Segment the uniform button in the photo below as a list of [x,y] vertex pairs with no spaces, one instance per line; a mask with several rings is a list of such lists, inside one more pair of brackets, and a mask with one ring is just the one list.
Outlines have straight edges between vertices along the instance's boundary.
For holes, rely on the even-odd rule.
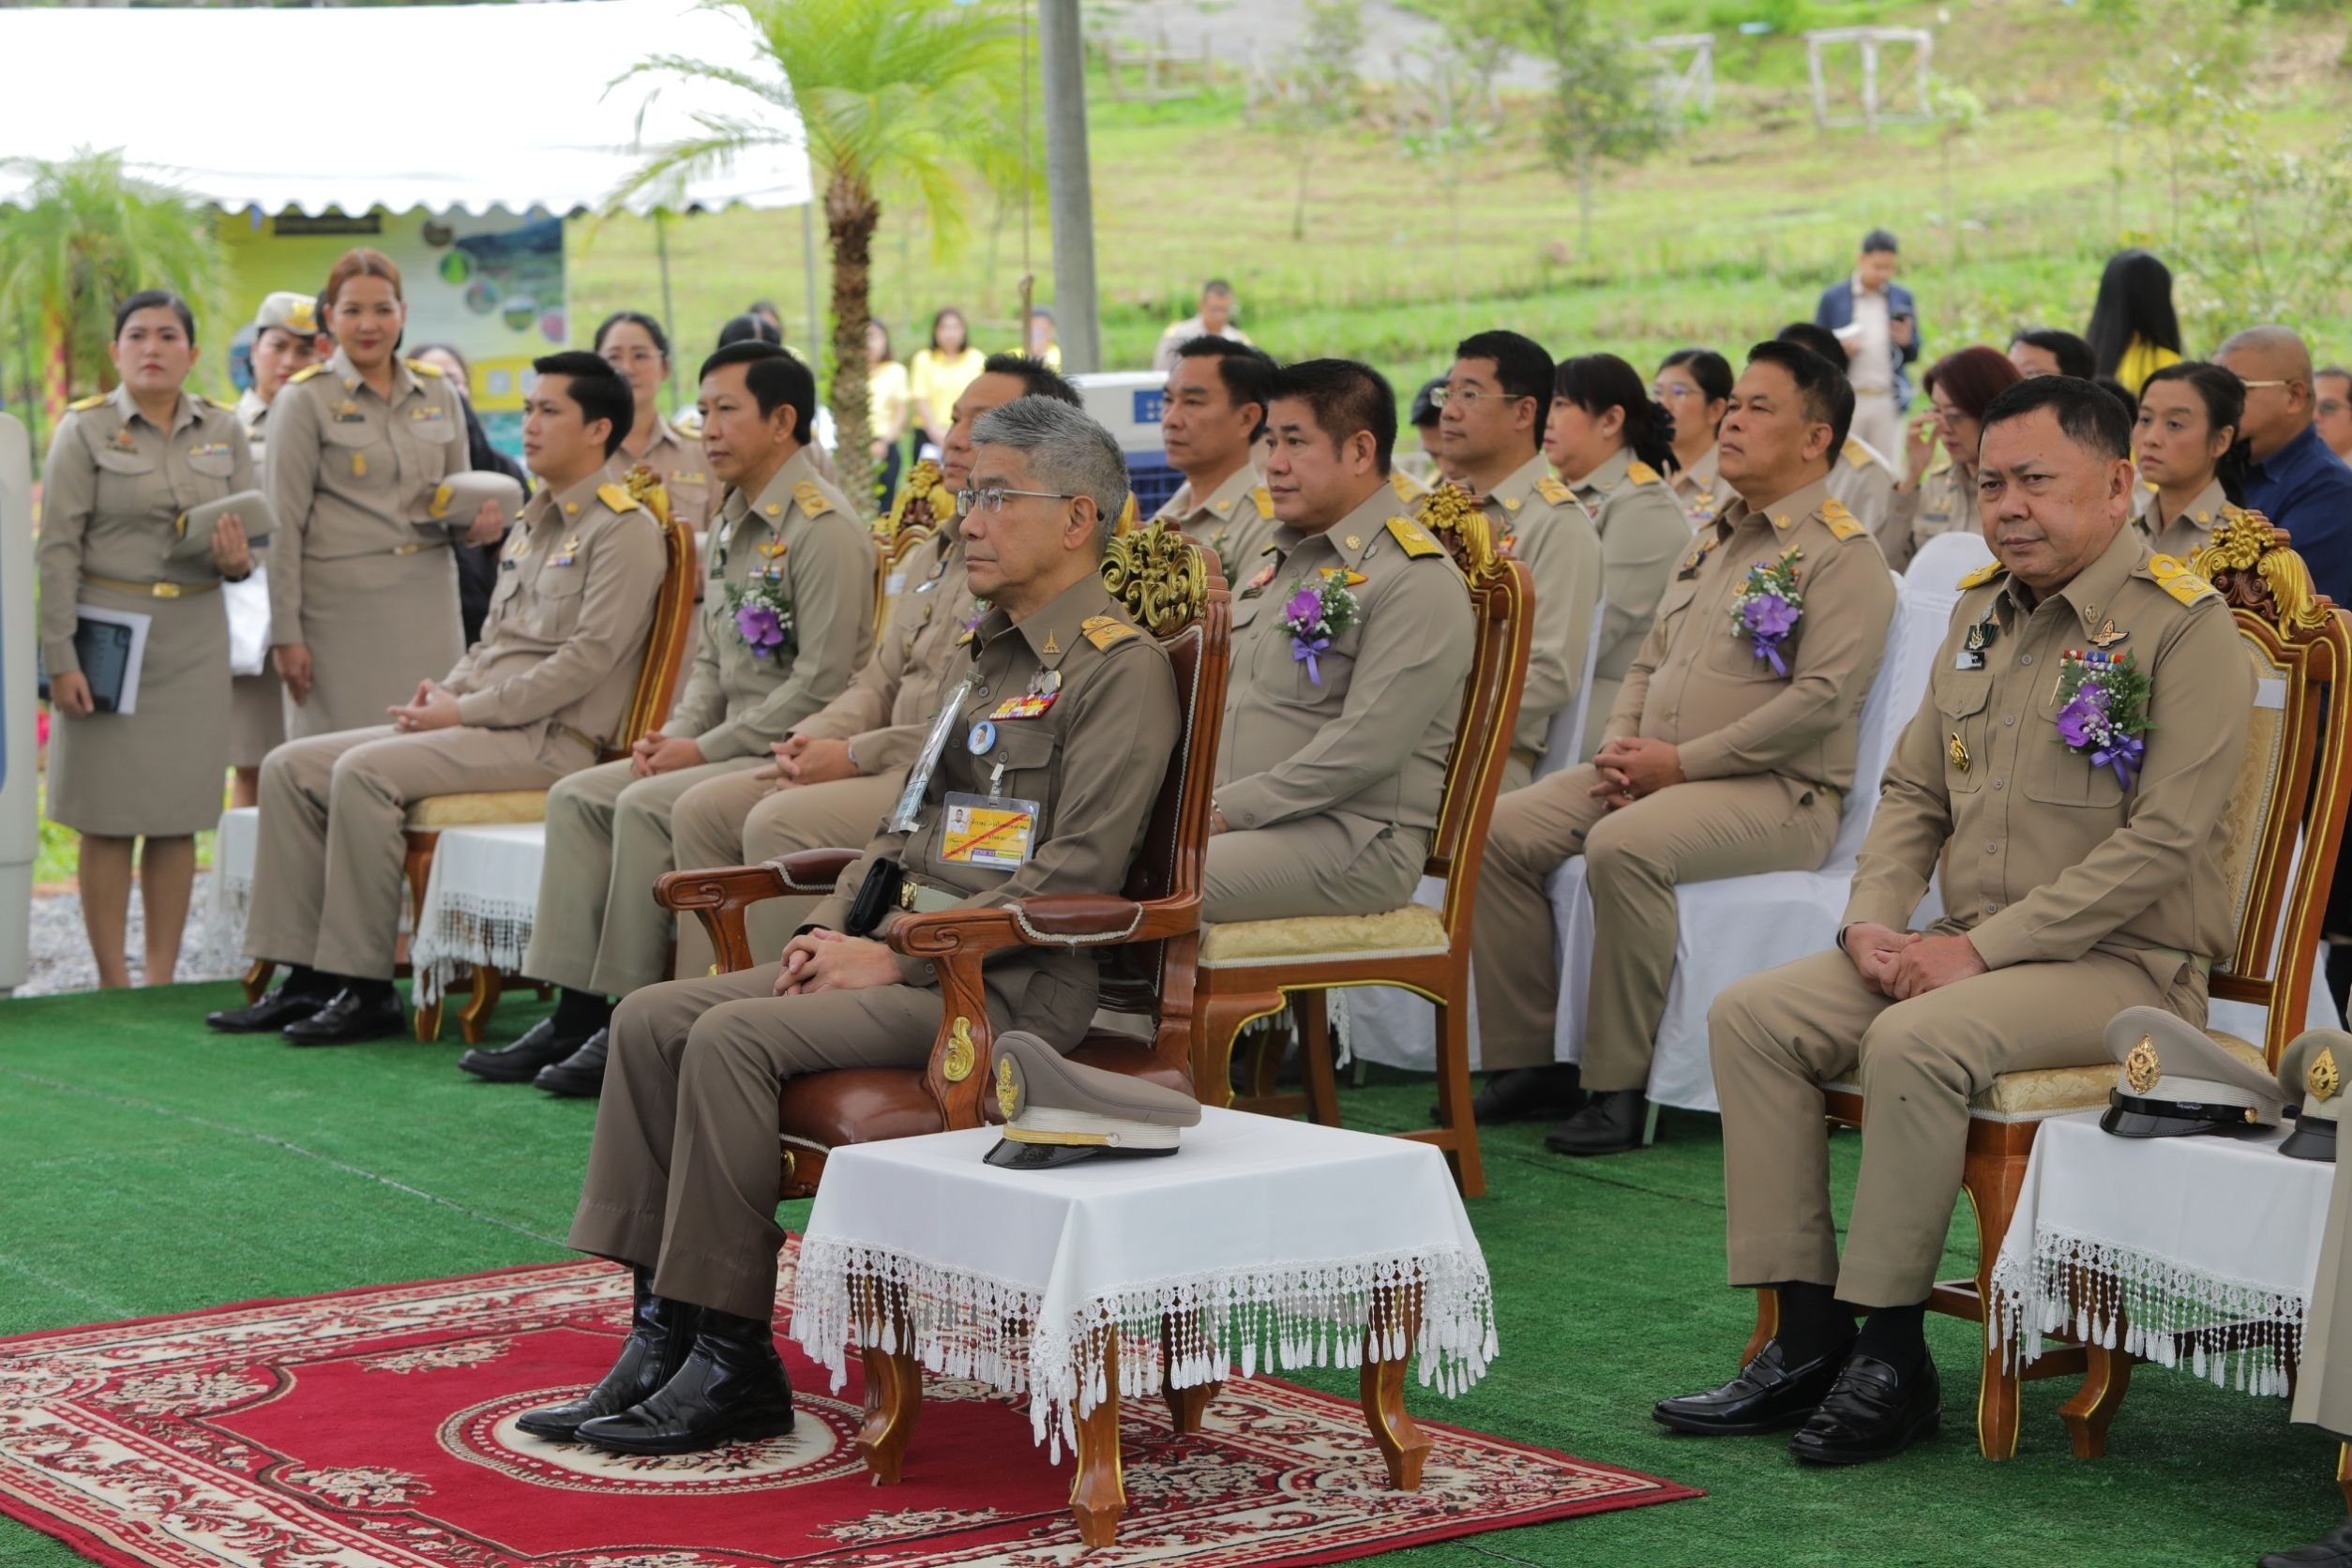
[[1988,902],[1983,906],[1984,912],[1988,916],[1998,912],[1998,905],[1992,902]]
[[988,686],[983,685],[975,687],[973,691],[973,697],[980,699],[988,698],[989,692]]
[[2030,666],[2033,661],[2031,654],[2020,654],[2019,662],[2022,666]]
[[2013,726],[2014,720],[2013,716],[2005,714],[2002,718],[2004,726]]
[[1985,848],[1987,853],[1997,853],[1999,847],[1998,841],[1987,841]]
[[1993,781],[1993,787],[1997,792],[2005,788],[2005,780],[1998,778]]

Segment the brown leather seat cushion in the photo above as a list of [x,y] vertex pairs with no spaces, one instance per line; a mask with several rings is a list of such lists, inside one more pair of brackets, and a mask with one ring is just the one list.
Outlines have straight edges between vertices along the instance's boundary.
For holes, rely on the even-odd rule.
[[[779,1099],[779,1128],[781,1136],[829,1148],[944,1131],[938,1109],[925,1091],[921,1072],[912,1069],[869,1068],[837,1070],[793,1078],[785,1085]],[[1093,1033],[1069,1057],[1087,1065],[1127,1074],[1189,1093],[1193,1088],[1188,1069],[1165,1067],[1129,1037]],[[983,1100],[986,1112],[994,1120],[993,1097]]]

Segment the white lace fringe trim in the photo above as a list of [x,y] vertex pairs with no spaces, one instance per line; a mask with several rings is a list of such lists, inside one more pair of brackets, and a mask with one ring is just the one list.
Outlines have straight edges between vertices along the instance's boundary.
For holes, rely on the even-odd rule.
[[2043,1334],[2068,1334],[2077,1342],[2125,1351],[2171,1369],[2182,1367],[2220,1387],[2263,1395],[2286,1396],[2289,1372],[2300,1358],[2308,1304],[2305,1296],[2211,1274],[2148,1252],[2045,1228],[2037,1233],[2034,1255],[2022,1262],[2004,1255],[1996,1265],[1987,1327],[1989,1349],[2008,1351],[2013,1364],[2034,1362],[2043,1352]]
[[[1416,1339],[1420,1383],[1453,1398],[1479,1380],[1498,1350],[1489,1277],[1482,1262],[1452,1244],[1407,1254],[1215,1273],[1154,1282],[1093,1299],[1063,1323],[1041,1323],[1042,1293],[1012,1283],[839,1239],[806,1238],[796,1275],[792,1334],[842,1388],[852,1344],[898,1353],[897,1324],[867,1301],[853,1304],[852,1282],[879,1281],[883,1301],[903,1293],[916,1360],[932,1375],[974,1379],[1006,1394],[1029,1394],[1033,1436],[1058,1463],[1063,1443],[1075,1443],[1076,1423],[1106,1397],[1102,1352],[1110,1335],[1118,1338],[1119,1395],[1125,1399],[1219,1380],[1236,1364],[1245,1379],[1258,1371],[1364,1364],[1376,1293],[1418,1289],[1421,1303]],[[1400,1325],[1393,1325],[1370,1359],[1395,1359],[1407,1353]],[[1163,1324],[1169,1354],[1163,1378]]]
[[432,904],[431,917],[412,942],[411,961],[419,1001],[428,1006],[445,993],[471,967],[492,967],[513,973],[520,971],[535,916],[535,902],[442,890]]

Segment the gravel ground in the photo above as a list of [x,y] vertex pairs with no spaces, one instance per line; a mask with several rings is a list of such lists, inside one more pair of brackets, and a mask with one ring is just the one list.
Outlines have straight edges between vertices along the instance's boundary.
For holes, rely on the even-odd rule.
[[[83,927],[81,902],[77,893],[68,891],[36,897],[31,908],[29,977],[14,993],[18,996],[49,995],[95,989],[98,983],[97,967]],[[212,871],[199,874],[176,975],[180,982],[230,978],[243,970],[238,956],[224,949],[213,952],[208,916]],[[136,893],[130,902],[128,943],[133,985],[143,984],[143,918]]]

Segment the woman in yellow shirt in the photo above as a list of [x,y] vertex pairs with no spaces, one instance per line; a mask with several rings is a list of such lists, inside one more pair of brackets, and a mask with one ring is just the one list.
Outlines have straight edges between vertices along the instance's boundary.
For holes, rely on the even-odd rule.
[[920,439],[935,446],[942,445],[953,421],[956,400],[982,372],[985,355],[970,344],[967,324],[960,311],[951,307],[942,309],[934,317],[928,347],[914,354],[909,371],[909,388]]
[[2095,375],[2114,377],[2136,397],[2150,372],[2182,360],[2181,337],[2172,297],[2172,277],[2164,264],[2146,249],[2133,249],[2118,252],[2106,263],[2086,337],[2095,357]]
[[869,421],[872,458],[878,465],[877,489],[881,510],[886,516],[893,503],[903,459],[900,443],[909,423],[912,403],[908,368],[895,359],[886,324],[878,318],[868,320],[867,333]]

